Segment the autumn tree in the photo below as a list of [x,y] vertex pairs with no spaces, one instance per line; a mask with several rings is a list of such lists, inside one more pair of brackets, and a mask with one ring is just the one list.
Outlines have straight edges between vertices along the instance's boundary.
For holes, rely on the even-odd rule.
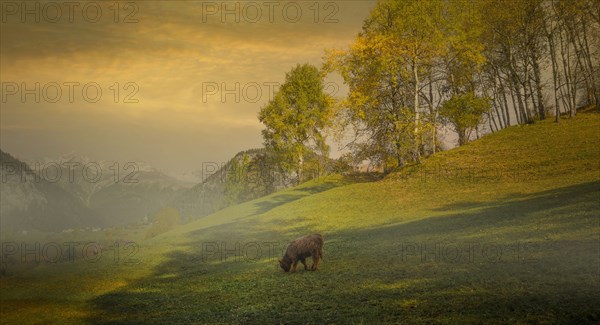
[[286,76],[285,81],[270,102],[260,110],[258,118],[266,127],[262,132],[266,149],[274,153],[279,164],[284,172],[295,172],[297,183],[302,182],[305,159],[311,152],[315,152],[322,156],[328,156],[328,149],[325,130],[331,123],[332,102],[330,96],[324,91],[323,74],[315,66],[308,64],[295,66]]
[[445,101],[440,110],[440,115],[453,126],[454,130],[457,132],[459,145],[463,145],[469,142],[472,131],[476,129],[482,122],[482,118],[485,112],[487,112],[491,104],[490,99],[475,96],[471,91],[462,95],[455,95],[449,100]]
[[447,49],[444,39],[443,19],[440,20],[445,1],[393,1],[385,0],[378,3],[365,23],[362,31],[347,51],[332,51],[328,54],[326,67],[331,71],[338,71],[350,89],[348,97],[342,104],[345,123],[352,126],[355,132],[355,140],[352,144],[354,151],[363,158],[378,162],[384,165],[393,160],[396,166],[401,166],[407,162],[418,162],[424,149],[424,137],[430,134],[431,126],[423,116],[425,107],[429,107],[431,113],[434,106],[432,97],[426,94],[427,85],[431,82],[432,68],[438,57],[444,54]]

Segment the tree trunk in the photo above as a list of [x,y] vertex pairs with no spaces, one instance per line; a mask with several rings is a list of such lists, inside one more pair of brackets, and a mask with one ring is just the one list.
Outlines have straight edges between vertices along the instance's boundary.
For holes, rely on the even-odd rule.
[[560,109],[558,93],[558,64],[556,56],[556,50],[554,42],[554,31],[547,33],[550,54],[551,56],[552,71],[553,83],[554,96],[555,108],[555,121],[557,124],[560,120]]
[[415,135],[415,159],[418,164],[420,161],[420,145],[419,126],[420,122],[419,111],[419,89],[420,87],[418,71],[418,59],[416,56],[413,61],[413,72],[415,80],[414,99],[415,123],[415,127],[414,131]]
[[[498,107],[498,95],[496,90],[496,86],[495,74],[493,77],[493,82],[491,92],[492,92],[491,97],[493,97],[492,104],[492,108],[488,112],[488,123],[490,128],[490,132],[494,133],[494,129],[492,125],[492,121],[498,131],[498,125],[497,125],[494,117],[494,113],[500,118]],[[484,81],[482,76],[480,80],[483,90],[484,95],[490,97],[490,95]]]
[[[495,73],[492,77],[493,79],[492,91],[494,98],[494,104],[493,106],[495,111],[498,118],[498,123],[500,124],[500,128],[504,128],[506,126],[502,124],[504,123],[505,124],[502,105],[502,100],[499,95],[497,81]],[[494,118],[494,124],[496,125],[496,129],[499,130],[498,126]]]
[[504,122],[506,127],[510,126],[511,124],[510,118],[510,114],[508,102],[506,94],[506,89],[503,84],[502,79],[499,73],[498,74],[498,78],[500,86],[500,93],[502,96],[504,104],[506,118]]
[[512,105],[515,115],[515,117],[517,124],[521,124],[521,114],[519,113],[518,106],[515,95],[514,87],[510,87],[510,85],[509,84],[509,89],[511,96],[512,101]]
[[[521,123],[525,123],[529,122],[523,99],[520,88],[521,82],[517,72],[515,60],[511,49],[508,49],[508,66],[510,71],[510,75],[512,83],[515,93],[518,105],[519,112],[521,115]],[[528,99],[525,96],[525,101]],[[526,96],[526,88],[525,90],[525,94]]]
[[529,121],[529,117],[531,116],[531,111],[529,107],[528,100],[528,90],[527,88],[530,83],[529,79],[529,70],[526,63],[525,68],[525,74],[523,84],[522,82],[523,89],[524,105],[527,116],[525,119],[526,123],[530,122]]
[[[490,114],[490,118],[488,119],[488,123],[490,128],[490,132],[493,133],[495,132],[494,128],[495,128],[497,132],[498,128],[498,126],[493,115],[494,114]],[[497,110],[495,108],[495,110],[497,114]],[[494,106],[496,106],[495,103]],[[492,123],[493,121],[493,125]]]
[[592,86],[592,96],[593,102],[597,108],[600,104],[600,90],[596,82],[596,70],[593,64],[591,57],[588,39],[587,36],[587,29],[586,24],[583,24],[583,45],[582,45],[585,50],[585,60],[587,64],[590,71],[590,82]]
[[552,68],[553,91],[554,99],[555,122],[559,124],[560,118],[560,106],[558,94],[559,80],[559,74],[557,57],[555,39],[556,32],[558,27],[557,16],[550,13],[547,14],[544,24],[545,35],[547,39],[549,50]]
[[[520,114],[520,123],[527,123],[528,121],[522,97],[519,83],[515,74],[513,72],[512,80],[518,107],[518,113],[516,114]],[[514,111],[517,111],[516,107]]]
[[573,79],[570,61],[570,48],[568,40],[566,42],[563,36],[563,32],[559,31],[561,47],[561,55],[563,67],[564,76],[566,88],[566,103],[568,103],[568,109],[571,117],[576,116],[576,97],[573,91],[576,87],[574,87],[574,81]]
[[466,142],[466,131],[461,129],[459,129],[457,128],[458,139],[459,145],[460,146],[464,145]]
[[432,154],[436,154],[437,136],[437,111],[434,107],[433,102],[433,83],[431,73],[430,71],[429,80],[429,100],[430,112],[433,116],[432,136],[431,145]]
[[303,159],[303,155],[301,153],[298,158],[297,174],[297,185],[301,184],[302,180]]
[[[541,79],[541,75],[539,63],[539,56],[537,50],[534,45],[532,52],[531,57],[533,72],[533,77],[535,85],[535,93],[537,98],[537,102],[535,106],[540,120],[544,120],[546,117],[546,113],[543,101],[543,95]],[[532,90],[532,102],[534,98],[533,93],[534,93]]]

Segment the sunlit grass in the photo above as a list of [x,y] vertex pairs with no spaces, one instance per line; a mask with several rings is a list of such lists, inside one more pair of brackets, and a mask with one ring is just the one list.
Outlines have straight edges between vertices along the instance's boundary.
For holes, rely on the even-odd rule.
[[[22,322],[135,322],[316,323],[433,323],[593,323],[600,320],[599,266],[600,160],[600,116],[596,113],[585,113],[556,125],[550,121],[510,128],[467,145],[429,157],[418,167],[412,166],[377,181],[355,176],[332,175],[250,202],[231,207],[140,243],[139,265],[116,265],[109,260],[96,264],[81,262],[68,265],[46,265],[21,274],[2,278],[2,318]],[[319,272],[284,273],[276,267],[284,245],[296,236],[318,231],[325,236],[325,255]],[[260,259],[206,254],[206,244],[223,244],[230,250],[248,243],[260,244],[264,252]],[[268,245],[276,245],[275,255],[266,256]],[[455,170],[474,170],[474,174],[456,175]]]

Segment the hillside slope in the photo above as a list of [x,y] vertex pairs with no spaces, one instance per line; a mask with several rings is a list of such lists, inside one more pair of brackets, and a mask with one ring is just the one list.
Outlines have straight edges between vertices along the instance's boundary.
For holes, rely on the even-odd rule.
[[[115,266],[107,262],[92,265],[81,263],[76,266],[49,265],[3,282],[2,319],[26,321],[43,311],[44,321],[55,321],[59,316],[94,323],[116,322],[311,323],[481,323],[595,323],[600,321],[599,237],[600,191],[600,114],[586,113],[557,125],[549,121],[509,128],[459,148],[436,154],[417,167],[411,167],[377,181],[367,176],[330,176],[226,209],[139,244],[139,264]],[[325,235],[325,257],[318,272],[283,273],[276,264],[290,239],[315,231]],[[51,295],[37,292],[67,278],[78,279],[61,290],[61,304],[51,303]],[[39,278],[27,293],[23,293],[23,284]],[[37,309],[27,305],[33,298],[37,303]]]

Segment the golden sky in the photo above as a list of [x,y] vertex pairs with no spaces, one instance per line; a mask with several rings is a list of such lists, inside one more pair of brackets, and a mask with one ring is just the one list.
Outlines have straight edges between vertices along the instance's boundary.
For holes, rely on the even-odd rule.
[[[320,66],[325,48],[345,48],[358,33],[375,1],[120,1],[116,7],[114,1],[25,1],[3,1],[0,40],[0,76],[2,96],[0,114],[0,149],[24,159],[54,157],[73,152],[95,159],[126,161],[140,159],[164,171],[179,172],[199,169],[202,162],[224,162],[238,151],[262,146],[261,125],[255,116],[268,100],[272,83],[282,83],[286,72],[299,63],[310,63]],[[222,99],[224,87],[230,90]]]

